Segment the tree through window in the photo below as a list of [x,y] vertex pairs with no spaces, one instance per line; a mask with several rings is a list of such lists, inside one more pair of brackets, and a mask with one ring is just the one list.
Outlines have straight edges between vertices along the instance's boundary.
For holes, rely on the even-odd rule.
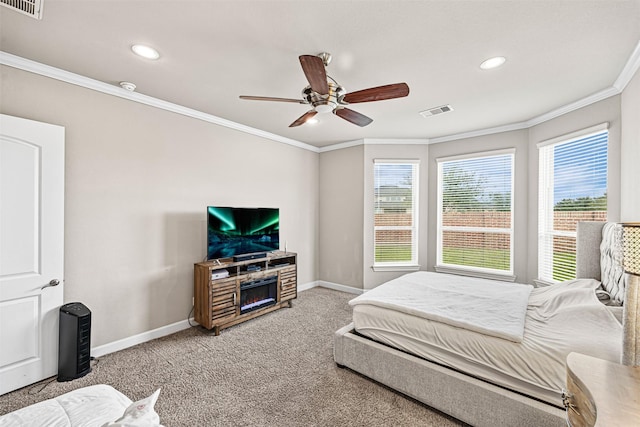
[[438,159],[438,242],[437,265],[486,273],[513,274],[512,244],[513,238],[513,222],[512,207],[514,150],[508,150],[450,158]]

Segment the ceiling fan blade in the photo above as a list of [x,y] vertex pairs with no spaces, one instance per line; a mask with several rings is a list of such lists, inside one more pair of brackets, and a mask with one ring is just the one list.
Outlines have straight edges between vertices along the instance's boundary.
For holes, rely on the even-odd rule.
[[396,83],[398,84],[393,84],[376,87],[362,90],[350,93],[344,96],[343,100],[348,103],[358,103],[376,101],[398,98],[407,96],[409,93],[409,86],[405,83]]
[[320,57],[311,55],[301,55],[299,58],[303,71],[313,91],[325,96],[329,93],[329,89],[326,72],[323,60]]
[[240,99],[251,100],[267,101],[288,102],[295,103],[304,104],[306,103],[304,100],[287,98],[268,97],[256,96],[239,96]]
[[334,112],[335,114],[344,119],[361,127],[367,126],[369,124],[374,120],[362,114],[350,109],[346,108],[337,108]]
[[291,124],[290,123],[289,127],[294,127],[299,126],[303,124],[318,113],[314,110],[310,110],[297,119]]

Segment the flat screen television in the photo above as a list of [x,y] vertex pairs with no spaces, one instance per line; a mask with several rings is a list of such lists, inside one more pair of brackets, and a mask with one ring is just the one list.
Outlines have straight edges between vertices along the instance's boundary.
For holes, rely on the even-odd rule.
[[238,255],[259,252],[267,252],[279,249],[279,208],[241,208],[208,206],[207,211],[207,259],[229,258]]

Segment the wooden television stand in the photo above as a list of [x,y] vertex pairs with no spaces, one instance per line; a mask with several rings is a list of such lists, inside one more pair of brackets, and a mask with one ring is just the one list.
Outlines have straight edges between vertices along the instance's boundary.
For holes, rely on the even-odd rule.
[[291,307],[292,300],[297,298],[297,253],[276,251],[266,253],[266,257],[235,262],[230,258],[206,261],[194,264],[194,320],[208,330],[213,329],[216,336],[220,334],[220,330],[243,322],[286,306]]

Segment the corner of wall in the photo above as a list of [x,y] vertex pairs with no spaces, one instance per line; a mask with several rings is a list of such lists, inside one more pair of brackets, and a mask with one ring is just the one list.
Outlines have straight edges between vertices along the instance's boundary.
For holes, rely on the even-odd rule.
[[637,164],[640,157],[640,121],[637,117],[640,117],[640,71],[636,71],[634,75],[626,86],[621,97],[621,153],[620,172],[621,176],[620,191],[621,206],[620,211],[620,220],[624,222],[640,222],[640,194],[637,190],[637,184],[640,180],[640,169]]

